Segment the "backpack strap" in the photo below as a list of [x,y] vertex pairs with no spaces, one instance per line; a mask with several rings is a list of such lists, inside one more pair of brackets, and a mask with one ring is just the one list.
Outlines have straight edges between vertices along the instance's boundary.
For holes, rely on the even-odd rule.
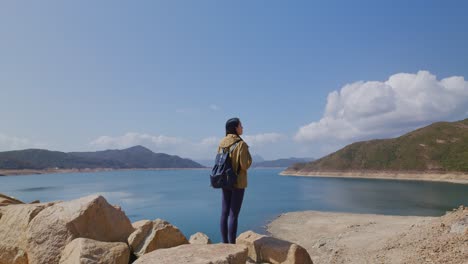
[[[239,143],[240,141],[241,143],[242,139],[239,139],[239,140],[234,143],[234,144],[230,146],[228,151],[229,151],[229,154],[232,153],[232,152],[236,147]],[[221,150],[224,154],[226,149],[227,150],[229,148],[221,148]]]
[[237,141],[230,147],[229,152],[229,153],[233,153],[232,152],[236,147],[239,143],[239,142],[243,140],[239,140]]

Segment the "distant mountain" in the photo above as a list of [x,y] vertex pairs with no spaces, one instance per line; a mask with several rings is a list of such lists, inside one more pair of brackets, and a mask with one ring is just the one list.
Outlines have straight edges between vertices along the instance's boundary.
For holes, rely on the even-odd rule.
[[292,164],[308,162],[314,160],[313,158],[297,158],[291,157],[293,158],[288,158],[273,160],[264,161],[260,162],[253,162],[252,167],[288,167],[294,165]]
[[261,156],[257,154],[253,154],[255,155],[252,155],[252,158],[253,162],[262,162],[266,160]]
[[70,169],[75,168],[79,169],[88,168],[202,168],[203,166],[189,159],[184,159],[178,156],[174,156],[162,153],[155,153],[148,149],[142,146],[137,146],[121,150],[109,150],[93,152],[71,152],[67,153],[63,152],[38,149],[28,149],[24,150],[0,152],[0,169],[40,169],[53,168]]
[[354,143],[347,146],[333,153],[313,162],[297,164],[291,166],[283,173],[299,173],[335,171],[408,171],[433,172],[468,172],[468,119],[455,122],[442,122],[434,123],[426,127],[418,129],[397,138],[373,140]]
[[[308,162],[314,160],[313,158],[289,158],[273,160],[265,160],[258,155],[253,155],[252,158],[253,162],[251,166],[252,168],[257,167],[288,167],[296,163],[304,162]],[[212,167],[214,164],[214,159],[212,160],[197,160],[195,161],[207,167]]]
[[214,165],[215,159],[213,156],[213,159],[199,160],[193,160],[196,162],[206,167],[213,167]]

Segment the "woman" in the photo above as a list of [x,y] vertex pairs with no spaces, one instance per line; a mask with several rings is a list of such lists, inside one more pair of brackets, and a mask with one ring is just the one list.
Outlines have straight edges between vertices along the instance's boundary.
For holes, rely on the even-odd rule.
[[220,224],[223,243],[227,243],[236,244],[236,239],[239,213],[241,208],[245,189],[247,186],[247,171],[252,162],[252,159],[248,149],[248,145],[244,142],[240,136],[243,134],[243,126],[238,118],[231,118],[226,123],[226,136],[221,141],[218,148],[218,152],[222,149],[230,149],[233,145],[237,143],[230,154],[232,167],[234,171],[236,171],[238,177],[233,189],[222,189],[222,212]]

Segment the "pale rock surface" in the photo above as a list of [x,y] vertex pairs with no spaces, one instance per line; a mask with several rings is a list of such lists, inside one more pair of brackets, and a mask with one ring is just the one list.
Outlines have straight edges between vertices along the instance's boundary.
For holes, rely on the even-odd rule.
[[132,252],[139,257],[154,250],[174,247],[188,243],[186,238],[179,229],[168,222],[161,219],[157,219],[153,221],[147,220],[142,220],[134,223],[132,227],[136,229],[128,238],[128,243]]
[[23,202],[14,198],[0,193],[0,206],[3,206],[15,204],[24,204]]
[[189,243],[190,241],[190,244],[212,244],[211,240],[210,239],[206,234],[199,232],[198,232],[194,234],[190,237]]
[[332,264],[345,263],[349,264],[378,263],[395,264],[400,263],[411,264],[432,263],[455,264],[468,264],[468,230],[464,226],[468,218],[468,207],[461,206],[441,217],[402,216],[344,213],[320,212],[313,211],[285,213],[268,225],[268,231],[276,237],[297,243],[305,247],[313,258],[314,263],[328,263]]
[[190,244],[188,245],[183,245],[167,249],[160,249],[144,255],[135,261],[134,264],[213,264],[245,264],[247,260],[247,248],[241,245],[227,244],[197,245]]
[[75,239],[67,245],[62,253],[59,264],[128,264],[129,262],[130,252],[127,244],[122,242],[103,242],[85,238],[79,238]]
[[236,239],[236,243],[247,246],[249,257],[256,262],[266,262],[276,264],[311,264],[313,263],[307,251],[302,247],[296,244],[276,238],[258,234],[251,231],[247,231],[243,233]]
[[0,207],[0,264],[17,264],[28,263],[28,259],[26,251],[27,245],[26,233],[29,224],[37,214],[46,208],[53,205],[55,203],[45,203],[43,204],[19,204]]
[[30,264],[41,264],[46,263],[51,264],[58,263],[60,259],[60,255],[65,246],[74,239],[80,237],[109,242],[126,242],[129,235],[133,232],[133,228],[128,218],[123,211],[117,209],[108,203],[102,196],[95,195],[91,195],[82,198],[66,202],[56,204],[43,210],[30,222],[27,232],[27,251]]

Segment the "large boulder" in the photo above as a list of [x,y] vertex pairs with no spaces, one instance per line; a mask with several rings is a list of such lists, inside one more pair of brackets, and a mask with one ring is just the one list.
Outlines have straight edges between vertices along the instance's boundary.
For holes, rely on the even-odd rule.
[[53,264],[59,262],[61,253],[65,246],[74,239],[82,237],[107,242],[126,242],[129,235],[134,231],[130,221],[124,213],[124,212],[112,206],[102,196],[92,195],[75,200],[56,204],[43,210],[30,222],[27,232],[27,251],[30,264],[40,264],[44,263]]
[[135,230],[128,238],[128,243],[130,246],[132,252],[138,257],[155,250],[174,247],[188,243],[186,238],[179,229],[168,222],[161,219],[157,219],[153,221],[147,220],[138,221],[134,223],[133,226]]
[[23,202],[14,198],[0,193],[0,206],[3,206],[15,204],[24,204]]
[[5,245],[1,247],[0,256],[0,264],[28,264],[28,261],[26,252],[22,249],[18,247]]
[[0,264],[17,264],[28,263],[27,248],[27,240],[26,235],[29,223],[43,210],[53,205],[55,203],[45,203],[43,204],[19,204],[0,207]]
[[258,234],[251,231],[247,231],[241,234],[240,234],[236,241],[237,244],[248,246],[248,254],[251,259],[256,262],[266,262],[276,264],[311,264],[313,263],[308,253],[305,249],[298,245],[290,242],[267,236]]
[[227,244],[199,245],[183,245],[167,249],[160,249],[144,255],[135,261],[134,264],[175,264],[173,263],[182,264],[214,264],[212,263],[221,264],[245,264],[247,260],[247,248],[241,245]]
[[199,232],[197,232],[190,237],[189,242],[191,244],[212,244],[211,240],[210,239],[206,234]]
[[75,264],[79,263],[88,264],[128,264],[129,262],[130,252],[127,244],[122,242],[102,242],[85,238],[79,238],[75,239],[67,245],[61,255],[59,264]]

